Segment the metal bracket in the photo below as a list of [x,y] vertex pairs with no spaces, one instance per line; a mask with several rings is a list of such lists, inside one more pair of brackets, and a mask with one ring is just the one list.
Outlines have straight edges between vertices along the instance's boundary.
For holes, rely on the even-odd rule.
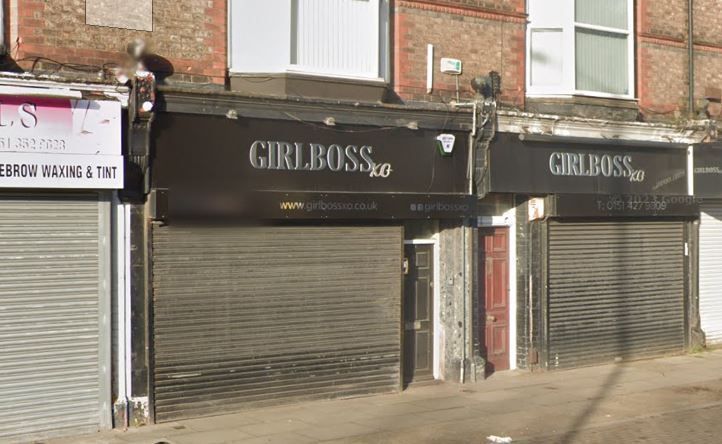
[[411,331],[416,331],[421,329],[421,321],[415,321],[411,322],[406,322],[405,327],[406,330]]

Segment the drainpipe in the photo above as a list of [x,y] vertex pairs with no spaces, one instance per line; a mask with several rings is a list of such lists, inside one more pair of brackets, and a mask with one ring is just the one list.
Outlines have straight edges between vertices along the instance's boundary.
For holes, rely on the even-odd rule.
[[467,314],[467,281],[468,277],[466,273],[466,269],[467,229],[465,222],[462,231],[462,268],[464,276],[463,277],[463,318],[462,341],[462,353],[460,369],[460,380],[459,382],[463,384],[465,381],[465,369],[467,361],[467,320],[466,322]]
[[0,26],[2,26],[2,32],[0,32],[0,53],[9,53],[10,49],[5,44],[6,40],[5,37],[6,33],[5,24],[5,8],[4,6],[5,2],[0,2]]
[[694,63],[694,33],[693,0],[688,0],[688,62],[689,84],[689,88],[688,92],[689,96],[689,101],[688,105],[689,111],[689,118],[692,119],[695,117],[695,101],[694,97],[695,89],[694,84],[695,80]]
[[132,394],[130,377],[131,373],[131,361],[130,290],[130,264],[129,260],[130,250],[130,240],[129,236],[130,216],[128,205],[121,202],[118,197],[114,195],[113,200],[115,235],[116,287],[115,294],[116,298],[117,328],[117,335],[114,339],[118,345],[116,358],[117,390],[117,398],[114,408],[115,422],[114,427],[125,429],[129,424],[129,408]]

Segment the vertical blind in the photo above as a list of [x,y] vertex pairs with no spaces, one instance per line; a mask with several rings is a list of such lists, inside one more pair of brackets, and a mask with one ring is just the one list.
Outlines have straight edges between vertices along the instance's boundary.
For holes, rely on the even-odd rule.
[[384,78],[387,69],[388,39],[388,0],[231,0],[229,4],[229,49],[231,70],[244,73],[273,73],[291,71],[313,74],[374,79]]
[[575,69],[576,89],[581,90],[602,92],[614,94],[628,94],[628,53],[627,44],[628,34],[623,33],[609,32],[585,28],[584,24],[618,29],[622,31],[628,30],[627,0],[606,0],[602,3],[598,0],[575,0],[575,21],[577,25],[575,31]]
[[629,40],[631,36],[629,9],[629,0],[531,0],[529,4],[530,28],[529,80],[531,92],[568,94],[577,91],[597,92],[622,95],[630,94],[630,79]]
[[575,50],[576,64],[575,68],[576,90],[604,92],[614,94],[628,94],[628,73],[627,36],[581,28],[577,28],[575,38]]
[[575,22],[621,29],[628,30],[627,4],[627,0],[575,0]]
[[379,66],[379,56],[380,40],[379,23],[380,15],[379,0],[293,0],[292,9],[292,39],[296,40],[292,48],[292,65],[296,65],[299,69],[307,69],[335,74],[344,74],[374,78],[380,77]]

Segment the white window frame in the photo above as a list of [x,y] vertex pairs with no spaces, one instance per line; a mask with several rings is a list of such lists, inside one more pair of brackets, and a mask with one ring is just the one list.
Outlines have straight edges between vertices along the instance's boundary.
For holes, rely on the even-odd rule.
[[[635,40],[634,17],[634,0],[627,0],[627,30],[575,22],[575,0],[563,0],[565,5],[560,13],[563,17],[561,27],[540,26],[534,28],[532,17],[528,19],[526,37],[526,97],[569,97],[574,95],[607,98],[636,100],[635,81]],[[576,28],[580,28],[605,32],[627,36],[627,64],[628,94],[616,94],[598,91],[581,90],[576,88],[576,80],[575,75],[576,67],[575,42]],[[562,29],[562,83],[557,85],[532,86],[531,81],[531,38],[533,30],[542,30],[545,29]],[[533,1],[544,1],[542,0],[527,0],[527,11],[531,11],[528,4]]]
[[[229,74],[249,75],[290,73],[313,76],[384,83],[388,83],[390,76],[390,0],[378,0],[379,14],[376,21],[379,29],[378,67],[379,75],[375,76],[356,75],[349,73],[341,73],[312,67],[293,64],[289,58],[288,64],[281,70],[255,71],[250,72],[244,69],[233,67],[233,9],[235,0],[227,0],[227,64]],[[294,36],[290,36],[288,49],[290,54],[292,45],[296,44]],[[289,0],[289,8],[293,1]],[[291,23],[288,24],[290,34]]]

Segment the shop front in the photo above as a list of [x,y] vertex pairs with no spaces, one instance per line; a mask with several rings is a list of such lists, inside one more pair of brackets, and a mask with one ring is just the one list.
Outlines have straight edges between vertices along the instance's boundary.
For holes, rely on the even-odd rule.
[[694,224],[699,216],[699,200],[689,195],[687,146],[678,145],[507,134],[500,134],[492,147],[490,186],[492,191],[514,193],[518,204],[518,237],[526,239],[517,252],[521,262],[518,321],[520,338],[518,352],[524,365],[551,369],[583,366],[641,357],[683,352],[688,345],[692,318],[694,262],[696,243]]
[[353,125],[330,126],[311,120],[246,118],[237,120],[200,114],[158,113],[154,125],[152,256],[152,402],[155,421],[160,422],[293,401],[398,391],[409,384],[440,377],[439,328],[439,265],[444,227],[458,227],[474,213],[474,198],[468,194],[468,132]]
[[714,345],[722,343],[722,144],[697,144],[694,149],[694,164],[695,172],[694,181],[695,195],[701,196],[702,201],[699,228],[699,306],[701,325],[707,345]]
[[111,427],[110,379],[111,329],[111,190],[123,188],[123,158],[121,154],[121,107],[119,102],[40,97],[0,96],[0,259],[3,265],[0,274],[0,442],[94,431]]

